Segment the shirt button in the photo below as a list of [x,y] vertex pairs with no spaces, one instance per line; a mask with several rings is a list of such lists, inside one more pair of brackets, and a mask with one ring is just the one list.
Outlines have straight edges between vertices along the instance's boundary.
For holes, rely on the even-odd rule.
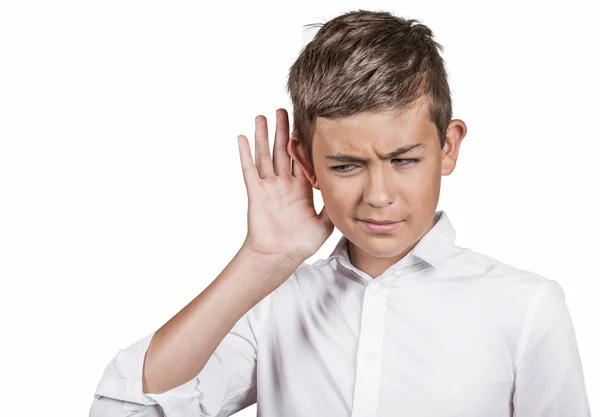
[[366,361],[370,361],[374,360],[375,356],[376,356],[375,352],[371,351],[367,351],[369,352],[365,352],[363,355]]
[[380,291],[380,288],[379,283],[374,284],[371,288],[371,293],[376,294]]

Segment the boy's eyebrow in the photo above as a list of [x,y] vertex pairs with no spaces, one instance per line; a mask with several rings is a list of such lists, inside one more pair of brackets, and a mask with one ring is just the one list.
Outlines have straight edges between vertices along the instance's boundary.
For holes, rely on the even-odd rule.
[[[427,146],[423,143],[418,143],[412,145],[404,146],[400,147],[393,151],[385,155],[380,159],[388,159],[393,158],[397,156],[405,154],[415,149],[420,148],[424,148]],[[340,154],[334,155],[329,155],[325,158],[336,162],[358,162],[363,163],[367,161],[362,158],[350,155]]]

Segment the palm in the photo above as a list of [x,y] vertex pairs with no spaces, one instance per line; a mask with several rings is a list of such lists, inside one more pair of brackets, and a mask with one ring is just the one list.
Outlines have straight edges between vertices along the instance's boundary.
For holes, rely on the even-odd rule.
[[277,128],[272,163],[270,158],[266,120],[260,116],[256,118],[256,167],[253,162],[249,147],[244,139],[240,143],[240,153],[248,197],[248,232],[245,244],[257,252],[284,256],[299,263],[314,254],[334,230],[324,208],[321,214],[317,214],[314,205],[312,186],[299,167],[294,164],[293,172],[290,172],[290,157],[287,151],[288,131],[286,110],[278,110]]

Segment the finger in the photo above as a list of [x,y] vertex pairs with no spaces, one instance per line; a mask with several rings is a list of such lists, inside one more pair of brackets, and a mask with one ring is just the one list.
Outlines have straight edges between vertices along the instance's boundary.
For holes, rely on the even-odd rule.
[[255,154],[257,170],[260,178],[266,178],[267,176],[274,175],[273,169],[273,165],[271,157],[268,136],[267,120],[264,116],[260,115],[255,118]]
[[327,224],[328,226],[331,222],[331,219],[330,219],[325,206],[323,206],[319,214],[318,215],[319,220],[323,222],[323,224]]
[[249,143],[247,138],[243,135],[239,135],[237,139],[238,141],[238,146],[242,168],[243,175],[245,184],[248,191],[249,192],[250,187],[254,185],[259,179],[259,176],[255,165],[252,156]]
[[325,206],[323,206],[323,207],[319,214],[318,215],[318,219],[325,225],[327,229],[330,234],[332,233],[335,226],[329,216]]
[[287,152],[287,145],[289,138],[289,124],[287,112],[285,109],[281,108],[276,110],[276,131],[273,152],[273,162],[275,175],[291,175],[290,170],[290,157]]

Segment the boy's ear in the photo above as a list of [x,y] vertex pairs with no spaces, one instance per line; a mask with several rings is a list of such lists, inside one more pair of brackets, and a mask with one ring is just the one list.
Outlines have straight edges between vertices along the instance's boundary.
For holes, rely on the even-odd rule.
[[311,184],[316,189],[320,190],[314,169],[307,154],[297,138],[296,136],[291,136],[287,145],[287,149],[288,155],[293,159],[293,176],[299,177],[297,176],[303,175]]

